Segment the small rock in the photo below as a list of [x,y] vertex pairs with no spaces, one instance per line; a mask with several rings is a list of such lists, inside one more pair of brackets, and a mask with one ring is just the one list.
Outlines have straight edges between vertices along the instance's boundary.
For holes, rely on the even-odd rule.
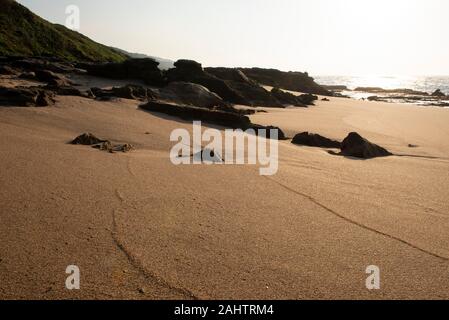
[[366,159],[378,157],[383,157],[393,155],[389,151],[375,144],[370,142],[366,139],[362,137],[356,132],[352,132],[346,137],[342,143],[341,147],[341,151],[343,155]]
[[307,132],[302,132],[304,133],[297,134],[292,140],[293,144],[309,146],[313,147],[334,148],[340,148],[342,144],[338,141],[332,140],[328,138],[322,136],[318,134],[315,134]]
[[71,144],[78,145],[96,145],[107,141],[103,140],[102,140],[98,138],[94,135],[90,133],[85,133],[75,138],[71,143]]

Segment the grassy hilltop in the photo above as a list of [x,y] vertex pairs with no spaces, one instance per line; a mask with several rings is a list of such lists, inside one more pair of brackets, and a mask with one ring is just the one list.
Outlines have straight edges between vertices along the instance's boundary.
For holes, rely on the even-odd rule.
[[0,55],[7,56],[48,56],[77,61],[121,61],[126,59],[126,55],[116,51],[109,47],[98,43],[79,33],[71,30],[61,25],[51,23],[45,20],[33,13],[28,9],[13,0],[0,0]]

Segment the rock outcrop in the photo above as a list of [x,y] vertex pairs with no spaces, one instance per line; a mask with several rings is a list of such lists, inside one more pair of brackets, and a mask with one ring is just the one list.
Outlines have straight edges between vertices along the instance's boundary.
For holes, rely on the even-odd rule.
[[0,65],[0,75],[13,75],[17,74],[17,70],[14,69],[6,65]]
[[9,106],[32,107],[43,107],[52,105],[55,103],[54,96],[54,92],[40,88],[32,87],[22,87],[10,88],[0,87],[0,106]]
[[244,97],[234,90],[223,80],[216,77],[215,76],[204,71],[201,64],[195,61],[189,60],[179,60],[174,63],[175,67],[176,68],[170,69],[166,72],[166,77],[168,82],[189,82],[201,85],[220,96],[223,100],[231,103],[249,105],[249,103]]
[[272,126],[264,126],[251,123],[250,119],[247,116],[235,109],[226,110],[201,108],[187,105],[182,105],[160,101],[149,101],[149,102],[140,106],[140,108],[148,111],[161,113],[176,117],[189,121],[202,121],[208,123],[235,129],[240,129],[245,130],[250,129],[254,129],[256,134],[261,134],[261,129],[265,129],[265,138],[272,139],[276,137],[271,136],[271,130],[277,130],[277,139],[282,140],[286,138],[285,135],[280,128]]
[[338,148],[338,150],[341,146],[341,142],[333,140],[322,136],[321,135],[307,132],[296,134],[292,141],[293,144],[309,146],[313,147],[330,148]]
[[432,94],[432,96],[437,97],[445,97],[446,95],[439,89],[435,90]]
[[368,159],[378,157],[383,157],[393,155],[389,151],[373,143],[362,137],[356,132],[352,132],[344,139],[341,145],[341,154],[347,156],[359,158]]
[[129,85],[124,86],[120,87],[113,87],[112,89],[92,88],[90,90],[95,98],[102,100],[109,100],[115,98],[120,98],[138,100],[144,101],[150,98],[154,98],[154,97],[151,91],[141,86],[135,85]]
[[57,95],[66,96],[77,96],[87,98],[94,98],[94,96],[91,90],[81,90],[75,87],[71,86],[58,86],[48,85],[44,87],[45,89],[53,92]]
[[45,70],[38,70],[34,72],[37,81],[47,83],[48,85],[57,86],[69,86],[73,85],[73,83],[65,77],[61,75],[59,75],[51,71]]
[[315,82],[313,78],[309,76],[307,72],[304,73],[300,72],[285,72],[274,69],[252,68],[242,68],[241,70],[248,78],[256,81],[261,84],[284,89],[292,91],[315,94],[331,96],[332,92],[324,88]]
[[145,58],[143,59],[131,59],[121,62],[98,64],[78,64],[79,67],[86,70],[88,74],[101,77],[117,79],[134,79],[143,80],[147,85],[162,86],[165,84],[163,76],[161,71],[158,67],[159,63],[153,59],[149,58]]
[[286,92],[278,88],[274,88],[271,90],[271,94],[280,102],[285,105],[290,105],[298,107],[307,107],[307,104],[303,102],[303,99],[288,92]]
[[159,101],[149,101],[149,102],[140,106],[142,109],[153,112],[158,112],[181,118],[182,119],[192,121],[200,121],[232,128],[246,128],[250,125],[250,121],[248,117],[242,114],[229,112],[218,110],[214,110],[185,105],[181,105],[177,104]]

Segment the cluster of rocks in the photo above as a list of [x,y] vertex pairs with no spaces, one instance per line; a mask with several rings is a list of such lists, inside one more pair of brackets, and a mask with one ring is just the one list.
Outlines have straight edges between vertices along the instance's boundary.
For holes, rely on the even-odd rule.
[[320,135],[307,132],[297,134],[292,140],[293,144],[315,147],[340,149],[341,150],[340,154],[344,156],[365,159],[369,159],[379,157],[383,157],[393,155],[384,148],[373,143],[364,138],[355,132],[352,132],[341,142],[324,137]]
[[87,71],[90,75],[115,79],[136,79],[143,80],[146,84],[154,86],[163,86],[165,83],[162,71],[158,68],[159,62],[158,62],[151,58],[143,58],[141,59],[128,59],[123,62],[105,63],[101,64],[95,63],[82,63],[77,65],[78,67]]
[[[281,86],[277,86],[275,90],[270,92],[264,88],[256,81],[248,77],[242,70],[230,68],[209,68],[203,69],[201,64],[195,61],[189,60],[179,60],[174,63],[174,68],[164,71],[159,70],[157,61],[149,58],[145,59],[131,59],[121,63],[91,64],[79,64],[78,67],[85,69],[91,75],[117,79],[137,79],[145,81],[146,84],[158,87],[164,87],[174,82],[186,82],[201,85],[217,95],[225,102],[250,106],[279,107],[283,107],[287,105],[291,105],[303,107],[307,105],[311,105],[315,99],[311,99],[312,95],[305,95],[297,97],[292,94],[282,91],[277,87],[285,88]],[[323,93],[322,89],[316,88],[313,90],[309,88],[305,92],[312,91],[318,93]]]
[[277,87],[292,91],[322,95],[329,96],[333,96],[332,92],[315,82],[313,78],[309,76],[307,72],[285,72],[274,69],[252,68],[243,68],[242,71],[245,75],[261,84],[273,87]]
[[55,102],[55,94],[51,91],[39,88],[29,87],[17,87],[13,88],[5,87],[0,87],[0,106],[9,106],[32,107],[43,107],[53,105]]
[[101,139],[90,133],[84,133],[75,138],[70,144],[77,145],[86,145],[98,149],[102,151],[106,151],[110,153],[119,152],[128,152],[132,150],[133,146],[127,143],[123,144],[113,144],[110,140]]
[[76,69],[74,65],[70,63],[50,58],[31,58],[9,57],[0,57],[0,74],[44,84],[42,85],[10,87],[0,87],[0,105],[5,106],[15,106],[38,107],[49,106],[55,104],[55,95],[76,95],[90,97],[89,92],[83,92],[74,87],[75,84],[62,74],[72,72],[81,72],[81,70]]

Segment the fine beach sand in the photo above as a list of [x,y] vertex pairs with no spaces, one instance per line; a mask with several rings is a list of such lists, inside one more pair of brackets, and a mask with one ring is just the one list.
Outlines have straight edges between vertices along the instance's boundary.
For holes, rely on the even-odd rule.
[[[422,299],[449,298],[449,109],[399,105],[334,98],[329,102],[319,101],[312,108],[268,109],[251,117],[254,123],[280,126],[291,138],[296,132],[309,131],[340,140],[353,130],[400,156],[361,161],[329,154],[326,149],[295,146],[288,141],[280,141],[279,173],[270,177],[261,177],[257,166],[192,165],[174,166],[169,159],[171,130],[178,128],[191,129],[191,124],[139,110],[137,101],[100,102],[83,98],[58,96],[56,106],[43,108],[18,108],[0,107],[0,299],[7,299],[312,299]],[[136,148],[133,152],[111,154],[83,146],[74,146],[66,143],[85,131],[100,137],[133,144]],[[66,267],[73,263],[81,269],[81,290],[71,291],[65,289]],[[370,291],[365,288],[366,267],[377,264],[381,271],[381,290]]]

